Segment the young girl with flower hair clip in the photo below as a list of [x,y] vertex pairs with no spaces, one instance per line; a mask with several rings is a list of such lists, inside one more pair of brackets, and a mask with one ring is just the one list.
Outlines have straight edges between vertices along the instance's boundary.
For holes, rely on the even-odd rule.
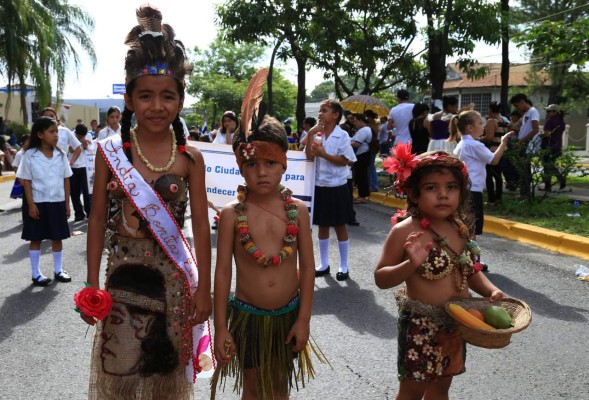
[[417,156],[411,154],[411,144],[399,144],[383,164],[389,173],[397,174],[393,189],[407,194],[408,209],[398,213],[392,218],[393,226],[385,241],[383,249],[374,272],[376,285],[382,289],[391,288],[406,283],[394,293],[399,307],[398,332],[398,377],[401,383],[396,399],[447,398],[453,375],[464,373],[465,345],[453,322],[443,309],[443,304],[453,297],[470,297],[469,288],[492,302],[504,298],[504,293],[490,282],[488,278],[480,272],[482,266],[477,260],[480,251],[476,243],[471,240],[471,222],[468,217],[469,191],[470,180],[464,162],[442,151],[430,152]]
[[[97,326],[93,349],[88,399],[188,399],[193,397],[193,384],[196,377],[210,375],[214,366],[208,320],[212,308],[210,266],[211,246],[208,219],[204,161],[199,150],[186,142],[179,114],[183,107],[185,92],[185,77],[190,68],[182,43],[176,39],[173,28],[163,23],[160,11],[149,6],[142,6],[137,11],[138,24],[128,34],[125,42],[129,47],[125,61],[126,82],[125,107],[121,124],[121,135],[115,135],[98,142],[93,198],[94,202],[89,219],[87,253],[87,280],[90,287],[100,288],[100,266],[104,245],[108,250],[105,288],[113,298],[112,312],[101,322],[81,312],[81,317],[86,323]],[[182,231],[187,206],[190,206],[196,258]],[[134,114],[138,124],[131,130],[131,119]]]

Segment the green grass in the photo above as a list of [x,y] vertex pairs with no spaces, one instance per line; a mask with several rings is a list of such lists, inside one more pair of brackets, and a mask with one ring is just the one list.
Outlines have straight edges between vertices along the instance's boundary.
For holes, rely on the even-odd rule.
[[[540,202],[536,202],[532,203],[515,201],[513,194],[504,193],[503,202],[495,207],[485,206],[485,215],[490,215],[514,221],[528,224],[556,231],[588,237],[589,237],[589,203],[576,202],[565,197],[549,197]],[[581,216],[576,217],[577,214]]]
[[[502,203],[494,207],[485,206],[485,214],[528,224],[566,233],[589,237],[589,202],[574,204],[573,200],[562,196],[558,197],[550,196],[541,201],[537,200],[532,203],[516,201],[517,192],[504,191]],[[570,186],[589,188],[589,177],[579,177],[569,176],[566,183]],[[381,192],[392,183],[389,176],[379,176],[378,178]],[[566,214],[577,214],[581,217],[571,217]],[[541,197],[544,192],[538,192],[536,196]]]

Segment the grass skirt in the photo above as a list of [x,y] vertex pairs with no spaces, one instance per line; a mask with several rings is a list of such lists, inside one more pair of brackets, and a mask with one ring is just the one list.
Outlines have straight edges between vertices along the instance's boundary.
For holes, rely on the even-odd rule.
[[294,385],[299,390],[299,382],[303,388],[306,381],[315,377],[315,371],[311,359],[311,350],[320,362],[326,362],[322,352],[310,337],[305,349],[298,353],[292,352],[292,344],[285,344],[286,337],[297,319],[299,310],[299,299],[298,294],[289,304],[278,310],[262,310],[234,298],[229,299],[228,318],[229,331],[235,342],[237,354],[226,367],[218,366],[211,381],[211,399],[215,398],[217,386],[225,390],[226,377],[235,377],[234,391],[238,393],[243,386],[244,371],[251,368],[258,369],[258,395],[260,399],[272,399],[275,392],[286,397]]

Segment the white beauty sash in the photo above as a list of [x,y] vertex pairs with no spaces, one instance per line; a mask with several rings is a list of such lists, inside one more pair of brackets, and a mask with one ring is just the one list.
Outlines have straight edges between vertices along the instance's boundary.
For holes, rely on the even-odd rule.
[[[157,192],[149,185],[145,181],[125,155],[121,135],[114,135],[97,143],[100,151],[117,181],[141,217],[148,222],[148,228],[162,249],[179,270],[183,272],[190,286],[190,298],[195,293],[198,283],[197,263],[190,247],[175,219]],[[193,337],[192,356],[186,369],[188,381],[194,382],[198,378],[211,377],[214,369],[198,372],[199,368],[194,369],[194,365],[199,365],[199,354],[206,354],[215,366],[210,335],[210,321],[208,320],[193,327]]]

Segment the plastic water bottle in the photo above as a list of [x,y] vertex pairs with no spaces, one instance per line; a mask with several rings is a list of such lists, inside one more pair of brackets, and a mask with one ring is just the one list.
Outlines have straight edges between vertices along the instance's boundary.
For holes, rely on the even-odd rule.
[[316,147],[322,146],[322,135],[321,133],[317,133],[314,138],[314,143],[312,144]]

